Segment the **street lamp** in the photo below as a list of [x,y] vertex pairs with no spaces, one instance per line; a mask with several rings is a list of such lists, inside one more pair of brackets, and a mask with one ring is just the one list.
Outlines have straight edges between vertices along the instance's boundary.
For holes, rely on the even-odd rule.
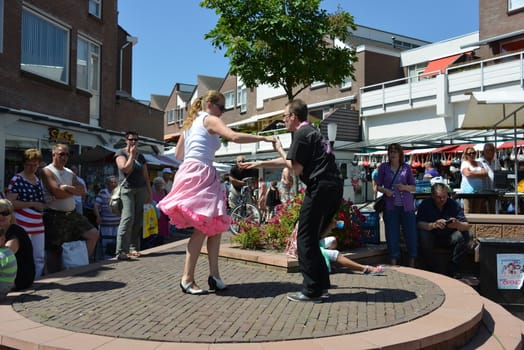
[[331,149],[333,149],[337,134],[337,124],[335,123],[328,123],[327,125],[327,129],[328,139],[330,143],[331,147]]

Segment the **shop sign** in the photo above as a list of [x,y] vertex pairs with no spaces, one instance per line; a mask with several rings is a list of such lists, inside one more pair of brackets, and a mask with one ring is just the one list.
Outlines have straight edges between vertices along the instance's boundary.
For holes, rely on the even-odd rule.
[[58,143],[69,144],[73,144],[75,143],[73,134],[67,131],[61,131],[57,128],[53,127],[49,127],[51,128],[48,128],[49,132],[49,141]]

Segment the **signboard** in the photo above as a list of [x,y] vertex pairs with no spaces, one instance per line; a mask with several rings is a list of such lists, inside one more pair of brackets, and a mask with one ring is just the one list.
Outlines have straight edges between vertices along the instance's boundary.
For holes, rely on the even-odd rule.
[[497,254],[497,273],[498,289],[514,289],[518,290],[522,288],[524,279],[524,254]]

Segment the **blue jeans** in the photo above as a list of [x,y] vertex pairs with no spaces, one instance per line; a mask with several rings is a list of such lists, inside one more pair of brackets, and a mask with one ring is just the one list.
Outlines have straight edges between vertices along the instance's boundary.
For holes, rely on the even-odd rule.
[[414,211],[404,211],[404,208],[400,206],[395,206],[393,209],[389,210],[385,208],[383,216],[385,225],[386,241],[390,258],[393,259],[399,259],[401,254],[400,249],[400,226],[402,226],[406,245],[409,258],[416,258],[418,254],[418,242],[416,226],[416,219]]
[[437,273],[437,265],[433,254],[433,250],[435,246],[443,248],[452,248],[452,255],[447,267],[446,273],[451,276],[457,272],[458,272],[466,254],[471,237],[470,233],[467,231],[463,232],[455,231],[451,233],[445,232],[437,232],[421,230],[419,231],[421,254],[429,270]]

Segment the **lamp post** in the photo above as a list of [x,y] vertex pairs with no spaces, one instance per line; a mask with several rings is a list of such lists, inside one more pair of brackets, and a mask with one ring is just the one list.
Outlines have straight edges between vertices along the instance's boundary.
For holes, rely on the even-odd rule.
[[333,149],[337,134],[337,124],[335,123],[328,123],[327,125],[327,129],[328,139],[330,143],[332,151]]

